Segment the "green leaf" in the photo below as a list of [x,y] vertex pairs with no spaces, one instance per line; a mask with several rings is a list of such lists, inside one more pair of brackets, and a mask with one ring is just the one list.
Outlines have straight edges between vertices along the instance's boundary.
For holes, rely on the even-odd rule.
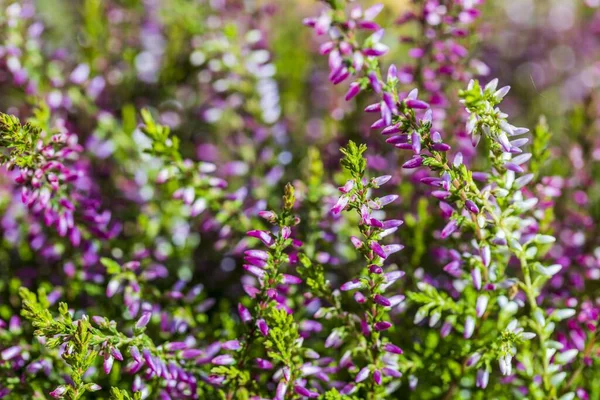
[[350,140],[346,148],[339,149],[344,156],[341,160],[341,164],[351,175],[357,181],[361,179],[364,175],[367,163],[367,159],[363,155],[367,148],[366,144],[361,144],[357,146],[354,142]]
[[121,267],[117,262],[111,259],[104,257],[100,259],[100,262],[106,267],[108,275],[114,275],[119,273],[122,272]]

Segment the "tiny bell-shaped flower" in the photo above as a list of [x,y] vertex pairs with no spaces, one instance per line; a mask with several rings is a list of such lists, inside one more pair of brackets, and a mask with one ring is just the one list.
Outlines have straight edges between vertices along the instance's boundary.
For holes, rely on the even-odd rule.
[[464,328],[463,336],[465,339],[469,339],[473,334],[475,327],[475,319],[471,316],[467,316],[465,321]]
[[135,325],[136,329],[139,329],[146,326],[149,322],[151,318],[152,314],[150,311],[147,311],[143,312],[141,317],[138,320]]
[[369,367],[363,367],[358,373],[355,378],[355,382],[359,383],[367,379],[370,374],[370,370]]
[[476,314],[478,318],[482,317],[486,310],[488,303],[489,299],[487,295],[481,295],[477,298],[476,305]]
[[476,386],[479,388],[484,389],[487,387],[489,380],[489,373],[486,369],[481,369],[477,371],[476,380]]
[[63,397],[66,393],[68,389],[69,388],[65,385],[61,385],[49,393],[53,398],[57,398],[58,399],[63,398]]
[[481,358],[481,354],[476,352],[477,353],[474,353],[468,358],[466,362],[466,366],[469,367],[473,366],[477,364]]
[[259,329],[259,330],[263,336],[267,336],[269,331],[268,325],[264,319],[259,319],[257,322],[257,326]]
[[235,363],[234,359],[231,355],[227,354],[225,355],[220,355],[212,359],[211,363],[215,365],[231,365]]
[[507,354],[500,357],[499,361],[499,365],[501,373],[506,376],[511,374],[512,370],[512,356]]

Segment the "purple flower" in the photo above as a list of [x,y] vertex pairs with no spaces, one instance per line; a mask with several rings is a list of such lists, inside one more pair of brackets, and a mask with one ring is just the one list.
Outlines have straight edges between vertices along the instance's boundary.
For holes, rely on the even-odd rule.
[[247,323],[252,320],[252,317],[248,309],[245,307],[240,303],[238,305],[238,312],[242,321],[242,322]]
[[285,284],[289,284],[296,285],[302,283],[302,279],[298,277],[292,275],[286,274],[282,274],[282,283]]
[[237,340],[229,340],[231,341],[227,341],[222,344],[222,348],[226,350],[233,350],[235,351],[240,349],[241,347],[241,345],[239,341]]
[[378,294],[374,296],[374,302],[385,307],[387,307],[391,306],[391,302],[386,298]]
[[234,358],[230,355],[226,354],[227,355],[220,355],[212,359],[212,364],[217,365],[231,365],[235,363],[235,362]]
[[143,312],[141,317],[138,320],[135,325],[136,329],[139,329],[146,326],[149,322],[151,318],[152,314],[150,311],[147,311]]
[[338,215],[339,214],[344,210],[347,205],[349,201],[349,197],[347,196],[341,196],[338,200],[335,206],[331,209],[331,213],[334,215]]
[[332,347],[336,348],[340,346],[342,344],[340,335],[339,331],[335,330],[331,332],[331,333],[327,338],[324,345],[326,349]]
[[121,287],[121,283],[118,279],[114,278],[109,281],[106,291],[106,296],[109,298],[113,297]]
[[270,222],[272,222],[276,221],[277,215],[272,211],[261,211],[257,213],[260,217]]
[[272,369],[273,368],[273,364],[269,361],[264,359],[258,358],[254,360],[256,364],[259,369],[268,370]]
[[388,220],[383,222],[383,227],[384,229],[388,229],[395,228],[400,226],[405,222],[401,220]]
[[340,290],[345,291],[359,289],[363,288],[364,284],[358,279],[354,279],[354,280],[344,283],[340,288]]
[[95,383],[92,383],[87,385],[87,389],[92,392],[95,392],[101,390],[102,388],[101,386]]
[[[381,132],[382,135],[391,135],[397,133],[402,132],[402,127],[399,123],[395,125],[391,125],[384,128]],[[408,135],[397,135],[399,136],[394,136],[389,138],[385,142],[392,144],[403,143],[407,143],[408,139]]]
[[268,336],[269,329],[267,324],[265,320],[263,319],[259,319],[257,322],[257,326],[263,336]]
[[423,163],[423,158],[420,156],[414,156],[412,159],[406,162],[402,165],[402,168],[408,169],[412,169],[420,167]]
[[295,394],[296,393],[302,396],[311,398],[315,398],[319,397],[319,393],[311,391],[307,389],[304,386],[296,385],[294,387]]
[[389,272],[384,275],[385,277],[386,283],[390,284],[394,282],[399,279],[405,275],[405,273],[406,272],[397,270],[398,271],[393,271]]
[[348,101],[355,97],[355,96],[359,94],[361,87],[359,83],[358,82],[354,82],[350,84],[349,89],[345,96],[345,100]]
[[379,243],[375,241],[371,241],[369,244],[369,246],[374,253],[378,256],[384,259],[387,258],[387,255],[384,249]]
[[265,231],[257,230],[252,230],[248,232],[247,231],[247,235],[251,237],[257,238],[262,241],[265,245],[265,246],[270,247],[274,245],[274,240],[270,233]]
[[445,321],[442,325],[440,332],[441,337],[444,338],[448,336],[451,333],[452,329],[452,325],[449,321]]
[[480,253],[482,261],[485,267],[489,267],[491,260],[491,253],[490,246],[486,245],[483,245],[480,250]]
[[473,317],[471,316],[467,316],[466,319],[464,326],[464,331],[463,335],[465,339],[469,339],[472,335],[474,331],[475,327],[475,321]]
[[369,270],[370,272],[375,274],[379,274],[383,273],[383,269],[379,266],[374,264],[369,266]]
[[[376,93],[380,93],[381,91],[381,85],[378,78],[376,74],[372,72],[371,71],[368,75],[369,83],[370,81],[371,86]],[[371,54],[366,54],[366,53],[364,54],[369,55]]]
[[373,374],[373,378],[374,382],[378,385],[381,385],[382,381],[382,375],[380,370],[376,369]]
[[253,265],[244,264],[243,267],[246,271],[260,279],[264,279],[267,275],[266,271],[260,268]]
[[266,252],[262,250],[248,250],[244,252],[244,254],[250,257],[251,257],[266,261],[269,259],[269,254]]
[[390,322],[386,321],[380,321],[374,324],[374,326],[375,330],[380,331],[384,331],[390,328],[392,325]]
[[343,186],[339,188],[339,191],[345,194],[349,193],[353,188],[355,184],[354,180],[348,180]]
[[486,310],[488,303],[489,299],[487,295],[479,295],[476,301],[476,313],[477,317],[482,317]]
[[429,108],[429,104],[423,101],[416,99],[407,99],[409,100],[405,100],[406,106],[413,109],[425,109]]
[[395,345],[391,343],[386,343],[383,348],[385,351],[390,353],[397,354],[403,354],[403,353],[402,349]]
[[68,387],[64,385],[60,385],[62,386],[59,386],[51,392],[49,394],[54,398],[62,398],[65,393],[67,392],[68,388]]
[[387,376],[393,377],[396,378],[400,378],[402,377],[402,373],[396,369],[388,367],[384,367],[382,370],[383,374],[384,374]]
[[353,236],[351,236],[350,239],[354,247],[357,249],[361,247],[362,247],[363,243],[361,240]]
[[476,386],[484,390],[487,386],[489,381],[489,373],[486,369],[481,369],[477,371],[476,382]]
[[370,374],[370,370],[369,367],[363,367],[358,373],[355,378],[355,382],[359,383],[367,379]]
[[291,235],[291,228],[287,226],[283,226],[281,230],[281,237],[285,240],[287,240]]
[[475,289],[480,290],[482,286],[482,280],[481,271],[477,268],[473,268],[471,272],[472,281],[475,288]]
[[481,354],[476,352],[477,353],[474,353],[467,359],[466,364],[467,367],[470,367],[477,364],[481,358]]
[[470,212],[474,214],[478,214],[479,213],[479,209],[477,205],[471,200],[466,200],[465,202],[465,206]]
[[104,372],[108,375],[111,372],[114,361],[114,357],[111,355],[105,355],[103,365]]
[[360,304],[362,304],[366,302],[366,298],[360,291],[356,291],[353,296],[356,302]]
[[[373,177],[372,183],[375,187],[379,187],[390,181],[392,177],[391,175],[385,175],[374,178]],[[391,200],[390,202],[394,201],[397,196]],[[395,195],[391,195],[389,196],[394,196]],[[387,197],[389,197],[388,196],[384,196]],[[385,203],[388,204],[390,203]]]
[[281,380],[277,386],[275,395],[274,400],[283,400],[285,399],[285,395],[287,391],[287,383],[283,380]]
[[184,350],[188,348],[188,345],[184,342],[170,342],[165,345],[165,348],[169,351],[171,351]]
[[392,254],[402,250],[404,247],[403,245],[397,244],[393,244],[389,245],[383,246],[383,249],[387,257]]
[[0,353],[0,357],[5,361],[11,360],[13,358],[17,356],[21,353],[21,347],[19,346],[12,346],[6,349],[5,349]]

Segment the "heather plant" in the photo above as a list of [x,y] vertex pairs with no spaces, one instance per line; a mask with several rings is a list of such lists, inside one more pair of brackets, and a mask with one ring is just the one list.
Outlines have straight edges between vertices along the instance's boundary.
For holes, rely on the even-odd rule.
[[0,1],[0,272],[0,399],[327,399],[600,399],[598,344],[600,257],[597,223],[600,217],[597,66],[592,56],[598,52],[598,5],[594,1],[545,3],[466,0],[417,0],[376,4],[368,0],[278,1],[17,1]]

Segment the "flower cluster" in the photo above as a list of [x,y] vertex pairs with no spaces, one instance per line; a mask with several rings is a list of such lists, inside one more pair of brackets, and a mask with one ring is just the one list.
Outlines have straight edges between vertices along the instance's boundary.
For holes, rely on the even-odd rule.
[[[354,300],[364,307],[364,316],[360,318],[361,331],[367,338],[364,344],[364,351],[367,356],[368,364],[360,369],[356,375],[355,380],[358,384],[371,376],[371,383],[368,390],[369,396],[377,396],[378,393],[383,394],[383,390],[375,389],[375,385],[382,385],[385,376],[398,379],[402,374],[399,370],[397,356],[403,353],[401,348],[382,337],[383,333],[392,327],[392,323],[385,318],[388,309],[396,306],[404,300],[404,296],[398,295],[387,297],[386,290],[405,274],[402,270],[393,270],[384,273],[383,263],[391,255],[401,250],[404,246],[397,244],[381,245],[380,240],[394,233],[404,221],[396,219],[382,220],[377,218],[383,208],[397,199],[398,195],[389,195],[374,199],[370,198],[370,191],[378,188],[390,180],[391,176],[380,176],[369,180],[364,177],[366,162],[362,154],[366,151],[365,145],[357,146],[352,140],[346,149],[341,150],[344,155],[341,164],[352,177],[339,189],[343,194],[330,212],[337,214],[346,209],[349,211],[356,210],[360,219],[359,228],[363,238],[351,237],[352,244],[365,258],[368,265],[361,276],[343,284],[339,290],[354,292]],[[349,386],[344,392],[354,393],[354,386]]]
[[[47,131],[48,110],[37,110],[37,117],[23,126],[16,117],[5,114],[0,114],[0,133],[2,146],[10,149],[8,153],[3,155],[0,161],[10,171],[14,171],[13,177],[16,191],[20,191],[21,201],[28,209],[31,216],[61,237],[67,237],[73,247],[89,247],[92,240],[109,240],[118,235],[122,225],[111,222],[111,212],[107,210],[103,211],[88,173],[85,161],[79,160],[79,156],[83,149],[78,143],[78,135],[69,132],[63,123],[51,131]],[[33,246],[44,251],[50,257],[58,256],[52,248],[52,243],[47,243],[42,232],[32,232],[31,242]],[[87,257],[87,265],[97,263],[97,256],[90,252]]]
[[[278,214],[273,211],[262,211],[258,214],[269,223],[276,226],[278,230],[275,236],[268,230],[251,230],[246,235],[259,240],[268,250],[251,249],[245,251],[243,269],[258,281],[247,281],[243,286],[245,293],[253,300],[253,307],[249,309],[240,302],[237,307],[241,322],[249,327],[243,339],[228,341],[223,344],[223,349],[239,352],[234,356],[227,354],[219,355],[212,360],[212,364],[222,366],[235,365],[231,368],[223,367],[214,368],[210,377],[212,382],[228,385],[228,398],[239,396],[245,386],[257,384],[245,371],[249,364],[260,370],[271,370],[276,366],[280,369],[273,377],[277,382],[274,399],[283,400],[289,387],[299,394],[312,396],[312,392],[305,387],[305,380],[299,379],[302,372],[299,368],[302,359],[300,350],[302,342],[286,296],[294,286],[302,283],[302,279],[294,275],[283,273],[282,268],[288,263],[295,264],[298,258],[295,249],[302,247],[302,242],[292,237],[292,228],[301,221],[292,214],[296,199],[293,185],[287,184],[283,201],[283,211]],[[264,347],[267,358],[253,356],[259,343]]]

